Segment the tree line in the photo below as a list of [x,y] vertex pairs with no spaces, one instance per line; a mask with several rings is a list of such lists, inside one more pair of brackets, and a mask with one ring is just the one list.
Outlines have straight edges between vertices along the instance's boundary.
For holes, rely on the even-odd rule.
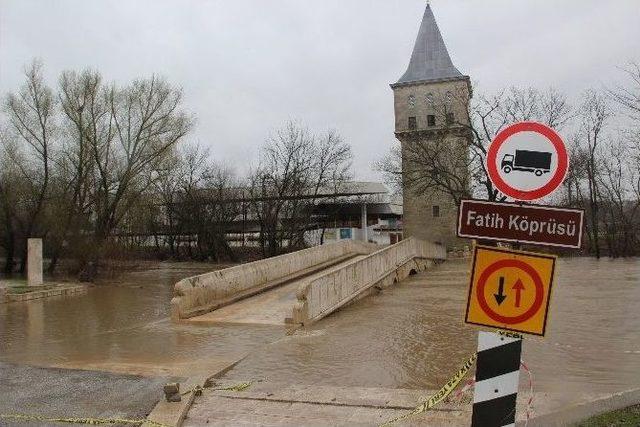
[[334,130],[316,135],[300,123],[289,122],[263,143],[257,163],[245,177],[238,177],[232,169],[213,162],[209,150],[186,140],[196,121],[185,109],[182,89],[155,75],[134,80],[124,85],[106,82],[98,70],[62,71],[54,88],[45,83],[42,64],[36,60],[25,69],[25,80],[19,89],[3,97],[0,121],[0,247],[6,273],[26,270],[26,242],[29,237],[44,238],[48,271],[53,272],[61,259],[73,261],[74,269],[82,279],[93,280],[102,260],[115,253],[150,246],[152,251],[166,251],[168,256],[221,260],[237,260],[237,254],[227,238],[241,216],[258,225],[257,239],[263,256],[270,256],[304,244],[303,237],[311,218],[301,212],[309,212],[321,190],[344,182],[350,177],[351,149]]
[[[468,107],[453,120],[446,120],[452,104],[440,94],[433,104],[438,121],[445,124],[443,129],[428,142],[420,141],[405,145],[404,153],[398,145],[376,163],[376,167],[396,189],[402,190],[403,181],[420,193],[440,192],[448,195],[457,205],[462,198],[470,197],[498,201],[507,199],[492,184],[486,169],[486,155],[489,144],[503,127],[518,121],[538,121],[562,132],[568,146],[570,158],[569,172],[561,190],[549,202],[564,206],[582,208],[586,214],[586,251],[598,257],[605,253],[611,257],[640,255],[640,65],[635,62],[622,69],[624,83],[616,87],[586,90],[575,105],[571,105],[564,94],[554,89],[520,88],[512,87],[486,95],[475,89],[475,95],[467,105],[465,93],[450,94],[458,104]],[[413,173],[402,175],[402,161],[409,165]],[[463,142],[461,146],[451,144],[452,136]]]

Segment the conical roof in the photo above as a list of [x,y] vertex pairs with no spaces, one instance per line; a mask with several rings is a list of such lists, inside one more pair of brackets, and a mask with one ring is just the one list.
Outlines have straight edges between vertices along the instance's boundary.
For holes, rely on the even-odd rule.
[[397,83],[446,79],[464,77],[460,72],[453,64],[449,55],[432,11],[430,5],[427,4],[411,57],[409,65],[406,71],[398,81]]

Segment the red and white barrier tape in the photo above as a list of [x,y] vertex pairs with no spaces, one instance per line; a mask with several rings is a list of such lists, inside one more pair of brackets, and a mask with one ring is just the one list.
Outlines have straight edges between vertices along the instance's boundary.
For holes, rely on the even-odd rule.
[[527,374],[528,376],[529,398],[528,398],[525,411],[526,413],[525,427],[527,426],[529,419],[533,416],[534,412],[533,403],[534,397],[533,380],[533,376],[531,372],[525,363],[521,360],[521,366]]

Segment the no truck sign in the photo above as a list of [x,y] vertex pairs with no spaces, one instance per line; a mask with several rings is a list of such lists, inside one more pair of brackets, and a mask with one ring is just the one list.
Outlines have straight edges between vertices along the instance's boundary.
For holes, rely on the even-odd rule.
[[498,190],[507,196],[516,200],[529,201],[542,198],[553,192],[563,181],[568,169],[568,155],[562,138],[551,128],[543,124],[534,122],[518,122],[507,127],[498,133],[488,149],[486,164],[488,174],[492,182]]

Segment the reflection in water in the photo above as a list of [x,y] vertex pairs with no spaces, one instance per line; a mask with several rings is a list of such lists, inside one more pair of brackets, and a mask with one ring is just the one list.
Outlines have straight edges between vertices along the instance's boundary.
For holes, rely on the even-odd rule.
[[[86,295],[0,305],[0,360],[12,362],[150,373],[169,372],[183,375],[213,371],[223,362],[237,359],[247,353],[251,354],[227,374],[228,378],[245,379],[265,378],[275,381],[338,385],[426,388],[438,388],[476,348],[477,329],[463,324],[464,306],[466,298],[468,261],[450,261],[430,272],[415,276],[375,296],[367,298],[325,319],[307,330],[286,337],[284,327],[265,325],[239,325],[225,324],[200,326],[170,323],[168,316],[173,284],[180,278],[202,272],[206,265],[167,264],[161,269],[132,273],[112,284],[92,287]],[[640,317],[636,314],[640,301],[640,260],[621,260],[568,259],[559,261],[551,303],[548,335],[545,339],[529,338],[525,340],[523,357],[533,372],[536,390],[541,391],[602,391],[621,390],[640,386]]]
[[41,351],[40,345],[43,339],[44,331],[44,305],[43,300],[34,300],[33,302],[26,305],[28,330],[25,337],[27,342],[28,352],[36,351]]

